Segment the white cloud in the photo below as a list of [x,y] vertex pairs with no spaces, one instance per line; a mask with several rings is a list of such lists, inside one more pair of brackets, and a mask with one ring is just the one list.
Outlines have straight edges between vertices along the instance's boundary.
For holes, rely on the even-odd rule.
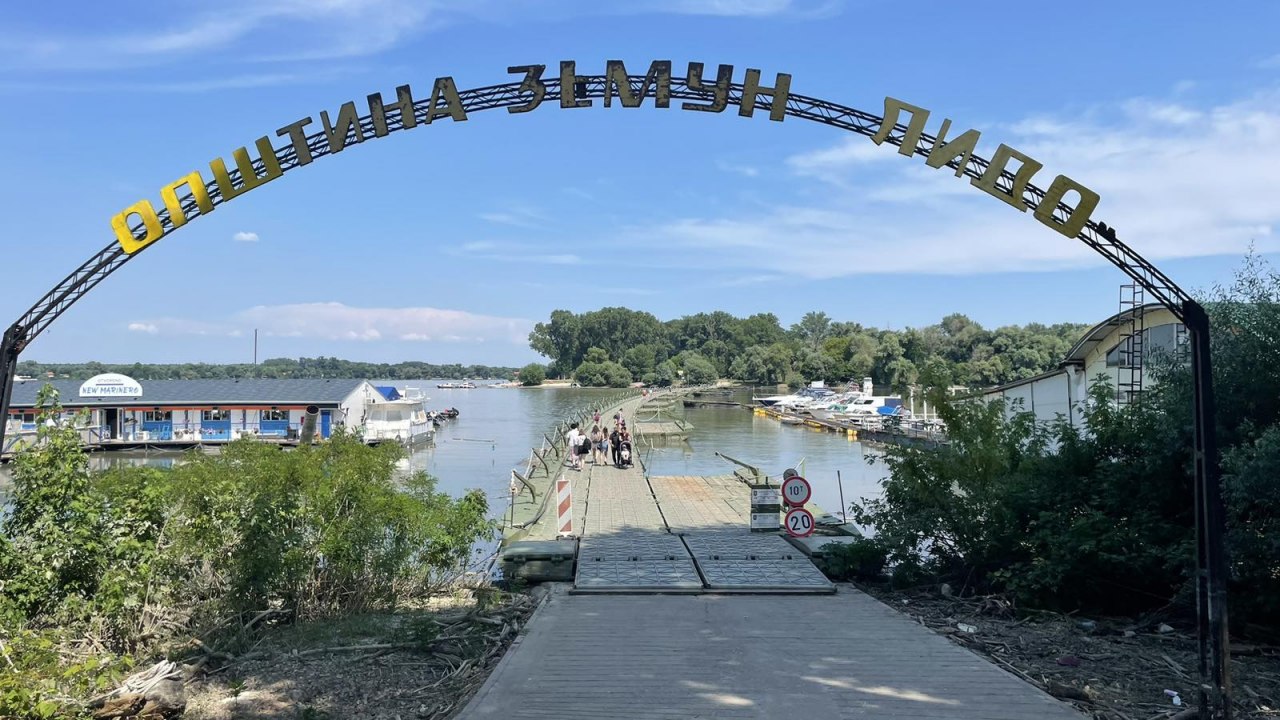
[[532,208],[525,207],[521,208],[515,208],[502,212],[488,212],[479,214],[478,218],[492,223],[530,229],[542,227],[547,219],[544,213]]
[[825,17],[837,12],[843,3],[837,1],[821,2],[797,2],[793,0],[657,0],[648,5],[656,10],[681,14],[718,16],[723,17],[772,17],[784,15],[793,15],[803,17]]
[[[828,147],[793,155],[786,166],[797,176],[817,182],[817,188],[797,186],[797,198],[821,194],[822,202],[781,204],[767,209],[735,208],[722,216],[688,217],[629,230],[628,240],[647,242],[655,257],[679,257],[681,263],[714,262],[749,277],[763,272],[822,278],[868,273],[968,274],[1005,271],[1052,270],[1095,265],[1106,262],[1081,243],[1047,230],[1028,213],[1020,213],[973,187],[967,178],[956,178],[952,170],[928,168],[921,157],[903,158],[892,145],[877,146],[865,137],[849,137]],[[1059,117],[1041,116],[984,131],[978,152],[988,158],[1001,141],[1030,155],[1045,166],[1034,181],[1043,188],[1060,172],[1099,192],[1103,200],[1093,217],[1114,226],[1126,243],[1151,260],[1244,253],[1252,241],[1262,253],[1280,248],[1274,229],[1280,222],[1280,206],[1274,202],[1274,168],[1280,165],[1280,91],[1273,91],[1214,107],[1199,107],[1144,98],[1112,107],[1090,108]]]
[[760,173],[759,169],[753,166],[732,163],[724,161],[718,161],[717,166],[720,170],[741,175],[745,177],[752,178],[758,177]]
[[458,247],[447,250],[451,254],[478,259],[508,262],[565,265],[576,265],[584,262],[580,256],[572,253],[546,253],[534,251],[534,246],[526,243],[506,241],[481,240],[464,242]]
[[[216,11],[173,15],[184,20],[170,23],[148,19],[146,32],[108,27],[80,35],[53,35],[10,29],[0,34],[0,66],[50,70],[96,70],[157,64],[201,53],[224,51],[238,46],[245,60],[303,60],[368,55],[390,48],[423,26],[434,12],[448,3],[429,4],[405,0],[225,0]],[[263,57],[258,47],[284,48],[274,55]],[[282,26],[290,29],[286,36],[279,33]],[[123,20],[138,19],[122,15]]]
[[484,315],[464,311],[424,307],[384,308],[364,308],[331,302],[256,306],[243,311],[225,321],[209,322],[167,317],[129,324],[129,330],[165,335],[238,336],[246,328],[258,329],[262,336],[300,338],[368,343],[389,340],[421,342],[487,342],[525,344],[534,323],[530,320]]
[[233,234],[232,239],[239,242],[259,242],[259,235],[255,232],[240,231]]

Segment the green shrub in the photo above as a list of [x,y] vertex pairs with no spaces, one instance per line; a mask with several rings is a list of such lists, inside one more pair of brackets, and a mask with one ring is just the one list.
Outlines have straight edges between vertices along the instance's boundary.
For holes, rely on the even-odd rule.
[[527,386],[536,386],[541,385],[546,378],[546,366],[539,363],[530,363],[519,370],[519,379],[522,385]]
[[884,547],[874,539],[859,538],[853,543],[829,544],[825,549],[824,568],[828,576],[837,581],[847,581],[851,580],[872,581],[881,579],[887,560],[887,553]]
[[390,609],[406,597],[424,594],[468,561],[477,542],[493,536],[485,494],[473,490],[457,500],[437,490],[433,479],[421,472],[401,479],[395,468],[404,451],[397,445],[367,446],[357,437],[340,432],[321,445],[289,451],[248,438],[227,444],[217,456],[194,453],[174,469],[133,468],[91,473],[71,424],[58,422],[61,412],[49,387],[40,392],[42,411],[38,442],[15,458],[12,511],[0,525],[0,693],[0,718],[76,717],[84,698],[101,690],[131,664],[128,654],[159,654],[169,643],[236,633],[248,614],[274,608],[298,619],[343,615],[377,607]]

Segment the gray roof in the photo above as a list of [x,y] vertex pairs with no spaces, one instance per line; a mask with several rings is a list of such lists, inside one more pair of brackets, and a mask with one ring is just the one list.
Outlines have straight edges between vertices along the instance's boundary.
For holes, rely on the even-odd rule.
[[38,390],[47,383],[55,386],[64,407],[103,405],[111,407],[173,405],[279,405],[338,404],[350,395],[365,381],[357,379],[217,379],[140,381],[144,395],[139,398],[79,398],[80,380],[36,380],[14,381],[11,407],[34,407]]

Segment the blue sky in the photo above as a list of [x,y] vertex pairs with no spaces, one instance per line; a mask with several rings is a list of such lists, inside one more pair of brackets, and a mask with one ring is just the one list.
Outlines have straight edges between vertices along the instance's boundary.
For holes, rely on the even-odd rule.
[[[1251,243],[1269,258],[1277,249],[1280,128],[1280,3],[1242,1],[1226,12],[1203,3],[1144,3],[1005,4],[774,0],[645,0],[620,4],[574,1],[232,0],[211,4],[181,2],[10,4],[0,11],[0,149],[5,161],[0,238],[5,324],[111,238],[110,216],[178,177],[244,145],[289,123],[407,83],[424,98],[436,76],[451,75],[462,89],[508,82],[507,66],[575,59],[582,74],[602,73],[606,59],[622,59],[634,73],[657,59],[718,65],[792,73],[792,91],[879,113],[886,94],[923,106],[965,128],[981,129],[984,157],[1004,141],[1046,164],[1039,184],[1061,172],[1100,192],[1096,214],[1188,290],[1226,281]],[[523,116],[490,110],[366,143],[293,172],[194,221],[113,274],[32,344],[23,358],[51,361],[248,361],[254,327],[261,330],[261,357],[326,354],[355,359],[520,364],[536,358],[523,338],[553,310],[625,305],[666,319],[700,311],[773,312],[789,325],[810,309],[873,326],[920,326],[960,311],[988,326],[1030,322],[1093,322],[1115,311],[1123,276],[1087,250],[951,176],[851,134],[801,121],[602,105],[565,111],[549,103]]]

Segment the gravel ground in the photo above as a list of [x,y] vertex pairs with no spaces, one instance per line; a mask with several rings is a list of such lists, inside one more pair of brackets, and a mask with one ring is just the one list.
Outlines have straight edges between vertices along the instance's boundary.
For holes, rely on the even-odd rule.
[[[1096,720],[1154,720],[1172,717],[1197,705],[1197,646],[1194,628],[1177,628],[1161,623],[1139,627],[1130,620],[1079,617],[1047,613],[1015,614],[1009,604],[998,598],[954,598],[933,590],[898,591],[860,586],[864,591],[937,632],[999,664],[1007,670],[1071,703]],[[1240,643],[1233,644],[1231,667],[1236,718],[1280,718],[1280,647]],[[1169,693],[1177,693],[1180,706]]]
[[188,685],[187,720],[333,720],[352,718],[372,720],[442,719],[455,715],[481,685],[533,611],[537,599],[528,595],[509,595],[481,610],[471,597],[440,598],[423,607],[392,614],[368,614],[336,621],[320,621],[268,630],[253,649]]

